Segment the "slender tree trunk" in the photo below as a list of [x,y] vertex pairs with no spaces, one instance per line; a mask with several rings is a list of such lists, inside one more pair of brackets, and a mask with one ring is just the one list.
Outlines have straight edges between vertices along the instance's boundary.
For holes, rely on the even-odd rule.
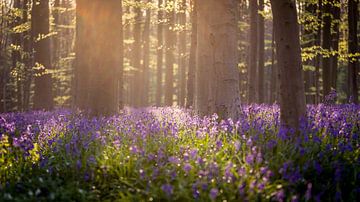
[[[260,13],[258,16],[258,65],[258,102],[260,103],[264,103],[265,95],[264,76],[265,60],[264,56],[265,50],[265,31],[264,16]],[[259,0],[259,12],[264,12],[264,0]]]
[[348,25],[349,29],[348,42],[348,48],[350,56],[349,60],[348,75],[348,81],[349,91],[348,96],[350,101],[351,100],[357,104],[358,102],[358,90],[357,77],[359,65],[359,59],[360,58],[352,56],[358,51],[358,40],[357,36],[358,30],[358,24],[359,16],[358,5],[359,1],[357,0],[349,0],[348,3]]
[[[319,55],[316,56],[315,73],[315,87],[316,91],[315,96],[315,102],[317,105],[320,101],[320,74],[321,56]],[[322,15],[323,4],[322,0],[318,0],[318,6],[317,10],[318,14],[317,17],[319,22],[322,22]],[[321,37],[322,33],[321,24],[320,24],[317,29],[318,29],[316,37],[316,46],[320,47],[321,45]]]
[[183,107],[185,106],[186,85],[186,71],[187,67],[186,62],[186,0],[181,0],[180,4],[179,23],[182,28],[181,32],[179,34],[179,75],[180,79],[179,80],[180,84],[179,101],[179,105]]
[[162,104],[162,98],[163,86],[162,88],[163,82],[163,56],[164,56],[163,52],[164,48],[163,39],[164,30],[163,25],[163,20],[164,16],[163,11],[163,0],[158,0],[158,17],[157,36],[158,41],[157,56],[157,81],[156,102],[157,106],[161,106]]
[[165,85],[165,105],[167,106],[171,106],[173,105],[174,85],[174,54],[176,35],[174,29],[173,31],[175,19],[175,10],[173,6],[175,5],[175,4],[174,0],[167,0],[167,5],[170,5],[173,9],[167,13],[167,21],[165,42],[166,46],[165,56],[166,58],[166,64]]
[[[133,79],[133,84],[134,88],[133,95],[133,103],[135,107],[139,107],[142,106],[143,96],[142,98],[143,90],[143,70],[141,64],[141,52],[142,54],[141,45],[141,27],[142,15],[141,8],[137,6],[135,9],[135,23],[133,32],[134,42],[132,52],[133,50],[132,61],[133,59],[132,64],[135,69],[135,79]],[[140,0],[135,1],[140,2]]]
[[[22,111],[22,101],[23,103],[22,96],[22,84],[21,71],[19,65],[20,61],[21,63],[21,55],[20,50],[16,49],[15,49],[13,50],[12,51],[12,68],[16,69],[19,72],[16,79],[16,99],[17,111]],[[17,47],[21,46],[21,33],[13,33],[12,36],[12,44],[16,46]],[[21,9],[21,4],[20,0],[15,0],[14,3],[13,7],[16,9]],[[13,27],[17,26],[21,24],[21,19],[19,16],[14,19]]]
[[275,38],[277,46],[277,58],[280,75],[280,113],[281,125],[285,127],[298,128],[300,119],[306,117],[305,93],[304,91],[303,74],[301,58],[301,53],[299,33],[299,26],[297,20],[297,14],[296,5],[294,0],[271,0],[271,8],[272,8],[275,32]]
[[[340,25],[340,13],[341,15],[340,7],[338,7],[338,4],[340,4],[340,0],[334,0],[334,4],[337,4],[332,7],[333,19],[333,30],[331,35],[332,41],[332,50],[336,52],[340,51],[339,50],[339,43],[340,35],[339,31]],[[337,54],[331,57],[331,88],[335,89],[336,91],[337,87],[338,63],[338,59],[339,55],[337,52]]]
[[[315,71],[311,69],[307,69],[304,73],[305,82],[306,102],[307,103],[315,104],[315,97],[314,93],[312,89],[315,85],[314,80],[314,73]],[[314,46],[316,41],[316,32],[311,28],[310,30],[305,24],[304,28],[303,41],[307,42],[303,44],[304,48],[309,48]],[[305,12],[309,15],[316,15],[316,3],[312,3],[308,2],[310,3],[305,3]],[[307,61],[306,60],[305,65],[316,67],[315,61],[316,63],[315,59],[311,59]]]
[[[30,99],[32,75],[32,63],[31,58],[32,52],[31,48],[32,44],[30,39],[28,37],[32,34],[28,31],[24,33],[23,41],[24,51],[26,53],[24,56],[24,64],[25,68],[24,72],[23,97],[23,109],[25,110],[29,110],[30,106]],[[28,14],[29,7],[28,3],[29,4],[28,0],[24,0],[23,3],[23,12],[22,14],[24,23],[29,21]]]
[[[122,11],[121,0],[111,0],[105,2],[101,0],[94,0],[90,1],[82,0],[77,0],[78,14],[81,23],[76,23],[79,31],[77,37],[87,39],[77,45],[77,58],[79,66],[76,67],[79,71],[83,69],[87,70],[88,76],[85,77],[85,80],[89,86],[86,90],[87,98],[85,108],[89,110],[93,116],[105,115],[109,115],[117,113],[119,101],[118,97],[119,93],[119,76],[122,70],[122,53],[121,49],[123,48],[122,41]],[[84,72],[77,74],[78,82],[83,80]],[[92,45],[90,50],[84,51],[86,56],[82,51]],[[78,91],[76,93],[85,93]]]
[[86,0],[76,0],[76,41],[75,50],[76,54],[75,65],[75,91],[73,91],[74,101],[75,106],[81,109],[85,110],[89,104],[88,103],[89,99],[90,83],[89,76],[90,72],[91,58],[88,57],[92,48],[90,43],[86,41],[89,40],[91,26],[89,25],[90,15],[91,15],[90,11],[85,11],[88,10]]
[[[150,25],[151,15],[151,11],[152,10],[148,9],[146,11],[146,15],[144,28],[143,41],[144,46],[143,49],[143,70],[142,68],[143,74],[143,88],[141,98],[142,96],[142,106],[148,106],[149,102],[149,79],[150,59]],[[151,3],[151,0],[147,0],[147,3]]]
[[195,83],[196,65],[196,61],[197,41],[197,13],[197,9],[198,5],[197,0],[191,0],[191,4],[192,8],[191,17],[192,28],[191,35],[191,45],[190,49],[189,68],[188,73],[187,88],[187,92],[186,107],[188,108],[195,105]]
[[202,115],[209,115],[213,113],[217,113],[221,119],[230,118],[236,120],[240,114],[240,101],[239,82],[237,62],[237,18],[237,0],[225,0],[221,1],[215,0],[200,0],[198,6],[198,50],[197,83],[196,110]]
[[35,79],[34,104],[34,109],[44,109],[48,110],[52,109],[54,104],[53,101],[52,80],[51,75],[48,71],[52,69],[51,62],[50,39],[48,35],[50,30],[49,13],[49,0],[34,0],[32,5],[32,34],[34,42],[34,59],[37,65],[35,65],[37,68]]
[[274,28],[273,26],[272,37],[272,42],[271,47],[272,51],[271,56],[271,69],[272,67],[271,76],[271,82],[270,86],[271,90],[271,103],[277,102],[278,98],[278,79],[279,81],[278,74],[278,70],[277,65],[275,60],[276,54],[275,49],[276,51],[275,44],[275,37]]
[[257,48],[258,48],[257,44],[258,24],[258,7],[257,0],[250,0],[249,6],[250,12],[250,50],[248,75],[249,99],[248,103],[254,103],[258,101],[257,97],[258,98],[256,90],[257,78],[256,79],[257,71]]
[[[331,29],[332,19],[331,15],[332,1],[329,1],[324,3],[324,15],[323,20],[324,24],[322,34],[322,40],[323,38],[322,44],[322,48],[327,51],[331,52]],[[323,91],[323,98],[329,94],[331,90],[331,61],[330,57],[326,56],[322,56],[322,71]]]

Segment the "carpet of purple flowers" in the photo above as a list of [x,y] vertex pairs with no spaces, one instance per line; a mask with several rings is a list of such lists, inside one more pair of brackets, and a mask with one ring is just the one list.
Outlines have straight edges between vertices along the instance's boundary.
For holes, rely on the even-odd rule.
[[254,105],[243,107],[243,116],[239,121],[221,120],[215,115],[205,118],[199,118],[190,111],[177,108],[167,108],[127,109],[117,116],[106,118],[88,118],[81,113],[62,110],[51,112],[11,113],[0,115],[0,201],[198,201],[360,201],[360,105],[326,105],[308,106],[308,119],[303,121],[300,132],[294,133],[288,130],[279,129],[279,110],[277,106]]

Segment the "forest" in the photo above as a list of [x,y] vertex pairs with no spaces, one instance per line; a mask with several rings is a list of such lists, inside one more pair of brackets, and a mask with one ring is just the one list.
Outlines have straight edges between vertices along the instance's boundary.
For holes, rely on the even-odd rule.
[[340,201],[360,201],[360,109],[359,98],[360,70],[360,0],[0,0],[0,201],[241,201]]

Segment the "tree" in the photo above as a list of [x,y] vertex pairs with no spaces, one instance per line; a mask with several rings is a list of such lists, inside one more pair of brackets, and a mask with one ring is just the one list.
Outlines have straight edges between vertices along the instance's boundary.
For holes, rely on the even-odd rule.
[[251,103],[257,102],[257,94],[256,90],[257,68],[257,57],[258,51],[257,53],[258,47],[257,39],[258,33],[258,7],[257,0],[250,0],[249,4],[250,14],[250,45],[249,56],[248,77],[249,98],[248,102]]
[[265,20],[262,12],[264,11],[264,0],[259,0],[259,6],[258,23],[258,101],[259,103],[263,103],[265,98],[264,74],[265,62],[264,54],[265,50],[265,26],[264,22]]
[[358,102],[358,93],[357,76],[358,72],[359,60],[358,58],[354,56],[357,52],[358,50],[358,42],[357,33],[359,14],[358,7],[359,1],[357,0],[349,0],[348,3],[348,25],[349,29],[348,40],[348,48],[350,56],[349,60],[348,75],[348,84],[349,88],[348,97],[353,99],[352,101],[357,104]]
[[175,1],[173,0],[167,0],[167,6],[171,9],[167,10],[167,24],[165,32],[165,44],[166,48],[165,55],[166,63],[165,84],[165,105],[168,106],[172,106],[173,102],[174,88],[174,51],[176,43],[176,37],[174,29],[175,21]]
[[194,106],[195,100],[194,102],[195,92],[195,84],[196,64],[196,60],[197,40],[197,6],[197,0],[191,0],[191,8],[192,6],[191,15],[191,20],[192,24],[191,29],[191,42],[190,53],[189,64],[188,73],[187,86],[186,107],[188,108],[192,106]]
[[122,0],[107,0],[109,1],[95,0],[90,1],[84,0],[77,0],[77,28],[76,61],[76,96],[77,106],[83,109],[89,110],[93,116],[106,115],[110,115],[117,112],[119,103],[118,94],[119,96],[119,86],[122,70],[122,51],[123,47],[122,36]]
[[[147,106],[149,101],[149,83],[150,55],[150,30],[151,12],[150,8],[146,8],[146,14],[144,27],[143,36],[143,62],[142,75],[143,75],[141,95],[142,99],[142,106]],[[151,0],[147,0],[147,4],[151,4]]]
[[185,107],[186,84],[186,33],[186,0],[181,0],[179,8],[179,23],[181,27],[181,30],[179,34],[179,81],[180,85],[179,94],[179,105],[183,107],[184,105]]
[[[21,74],[18,74],[16,79],[16,83],[17,91],[16,90],[17,98],[17,110],[20,111],[22,110],[23,101],[22,96],[22,83]],[[12,50],[12,67],[18,69],[20,61],[21,63],[21,53],[19,49],[16,49]],[[21,46],[21,33],[13,33],[12,36],[12,44],[17,47]],[[19,14],[14,20],[14,27],[19,26],[21,23],[21,18]],[[21,9],[21,4],[20,0],[15,0],[13,5],[15,9]]]
[[[332,6],[332,1],[328,1],[324,3],[324,15],[323,20],[324,26],[323,24],[322,39],[323,39],[322,44],[322,48],[327,51],[331,52],[331,40],[332,42],[331,35],[331,30],[332,18],[331,14]],[[322,70],[323,90],[323,95],[324,97],[328,95],[330,93],[331,89],[331,61],[330,57],[326,56],[323,56],[322,61]]]
[[133,34],[134,41],[132,51],[133,55],[132,56],[132,66],[133,66],[135,70],[133,82],[133,91],[132,95],[133,95],[132,101],[133,100],[132,104],[136,107],[140,107],[142,106],[143,98],[143,91],[142,93],[143,85],[143,68],[141,65],[141,58],[142,49],[141,45],[142,41],[141,39],[142,21],[142,12],[140,7],[139,4],[141,0],[136,0],[135,2],[137,3],[135,9],[135,18]]
[[296,4],[294,0],[271,0],[271,6],[273,14],[273,20],[275,32],[275,37],[277,53],[278,68],[280,76],[280,117],[282,126],[292,128],[298,128],[300,119],[306,116],[305,94],[304,90],[303,75],[301,59],[301,54],[299,32],[299,27],[297,19],[297,15]]
[[162,8],[163,4],[163,0],[158,0],[158,16],[157,35],[158,42],[157,53],[157,72],[156,101],[157,106],[161,106],[162,102],[162,92],[163,72],[163,61],[164,55],[163,46],[164,48],[163,39],[164,31],[163,24],[163,20],[164,16]]
[[198,27],[197,38],[198,38],[196,82],[196,109],[200,115],[209,115],[216,112],[220,118],[232,118],[236,120],[240,114],[239,73],[237,67],[237,18],[237,0],[225,0],[221,1],[215,0],[198,0]]
[[34,0],[32,6],[32,15],[31,22],[32,36],[34,43],[34,58],[36,70],[35,75],[34,104],[34,109],[44,109],[48,110],[52,109],[54,104],[53,100],[52,83],[51,73],[48,71],[52,69],[51,62],[51,54],[50,47],[51,43],[49,35],[50,30],[49,15],[49,0]]

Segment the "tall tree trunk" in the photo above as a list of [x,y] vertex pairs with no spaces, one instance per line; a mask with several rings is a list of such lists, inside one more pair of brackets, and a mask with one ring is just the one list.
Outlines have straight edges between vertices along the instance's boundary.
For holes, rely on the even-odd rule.
[[[315,96],[312,87],[316,86],[315,85],[314,80],[314,73],[315,71],[309,68],[304,72],[306,99],[306,103],[313,104],[315,103]],[[309,48],[314,46],[316,41],[316,32],[315,32],[312,27],[311,29],[305,25],[304,26],[304,34],[302,35],[304,43],[303,42],[303,47],[305,48]],[[307,15],[312,15],[316,16],[316,4],[313,2],[306,2],[305,5],[305,13],[307,13]],[[315,61],[316,63],[315,59],[310,59],[304,63],[306,65],[315,67],[316,66]]]
[[339,53],[338,55],[339,48],[339,44],[340,32],[339,34],[341,12],[340,9],[339,4],[340,6],[340,0],[334,0],[334,4],[332,8],[333,18],[333,30],[331,35],[332,41],[332,50],[336,52],[338,54],[331,56],[331,88],[336,89],[337,87],[337,79],[338,71],[337,73],[338,67],[338,61]]
[[[97,0],[88,1],[84,0],[77,0],[78,19],[81,23],[77,23],[78,29],[77,39],[81,39],[77,43],[77,63],[78,73],[76,78],[78,83],[77,94],[86,93],[86,104],[84,109],[90,110],[91,114],[95,116],[104,115],[109,115],[117,113],[119,101],[118,97],[119,93],[119,77],[122,67],[122,53],[121,49],[123,48],[122,41],[122,11],[121,0],[111,0],[107,1]],[[79,86],[79,81],[85,80],[89,86],[85,90],[88,92],[81,92]],[[87,76],[80,70],[86,70]],[[91,46],[90,50],[83,50]]]
[[273,28],[272,34],[271,53],[271,82],[270,86],[271,92],[271,103],[273,103],[277,102],[278,98],[278,83],[279,85],[278,79],[279,81],[278,74],[278,70],[277,65],[275,62],[276,53],[275,50],[276,50],[275,45],[275,37],[274,26]]
[[271,0],[271,8],[272,8],[275,32],[275,38],[277,46],[277,58],[280,77],[280,113],[281,125],[285,127],[298,128],[300,123],[300,119],[306,116],[305,94],[304,89],[302,64],[301,59],[301,53],[299,33],[299,27],[297,19],[297,15],[296,4],[294,0]]
[[[148,106],[149,102],[149,79],[150,59],[150,29],[151,11],[149,7],[146,11],[146,13],[143,36],[143,45],[144,43],[143,52],[143,67],[142,71],[143,75],[143,88],[141,98],[142,96],[142,106]],[[147,3],[151,3],[151,0],[147,0]]]
[[[326,51],[331,51],[331,29],[332,19],[331,15],[332,1],[329,1],[324,3],[324,13],[323,22],[324,24],[322,32],[322,40],[323,38],[322,44],[322,48]],[[323,99],[330,93],[331,89],[331,61],[330,57],[326,56],[322,56],[322,71],[323,91]]]
[[240,101],[239,82],[237,62],[237,18],[237,0],[225,0],[221,1],[215,0],[199,0],[198,9],[198,48],[197,53],[198,57],[197,76],[196,74],[197,82],[196,110],[202,115],[209,115],[213,113],[217,113],[221,119],[227,118],[231,118],[235,120],[240,116]]
[[180,79],[179,80],[180,84],[179,101],[179,105],[183,107],[185,106],[186,85],[186,57],[186,0],[181,0],[180,4],[179,15],[179,23],[182,28],[181,32],[179,34],[179,75]]
[[256,78],[257,72],[257,50],[258,46],[257,45],[258,24],[258,7],[257,0],[250,0],[249,6],[250,12],[250,51],[248,71],[248,84],[249,92],[248,90],[249,95],[248,100],[249,103],[254,103],[258,101],[257,97],[258,98],[256,90],[256,86],[257,82],[256,83],[257,76]]
[[[21,75],[22,71],[19,66],[19,63],[22,62],[21,59],[21,55],[20,50],[16,49],[15,49],[13,50],[12,51],[12,68],[19,72],[16,79],[16,99],[17,111],[22,111],[22,105],[23,101],[22,96],[22,80]],[[13,33],[12,36],[12,44],[16,46],[17,47],[21,46],[21,33]],[[21,24],[21,20],[20,16],[17,16],[14,20],[13,27],[17,26]],[[16,9],[21,9],[21,4],[20,0],[15,0],[14,3],[13,7]]]
[[[133,32],[134,42],[132,52],[133,50],[132,60],[132,64],[135,69],[134,77],[132,85],[134,86],[133,93],[132,92],[133,98],[133,103],[135,107],[139,107],[142,106],[143,96],[142,98],[143,90],[143,70],[141,64],[141,52],[142,54],[141,45],[141,35],[142,13],[141,9],[138,4],[135,8],[135,23]],[[137,0],[135,1],[139,3],[142,0]]]
[[348,77],[348,81],[349,91],[348,95],[349,99],[352,98],[352,101],[357,104],[358,102],[358,92],[357,77],[359,65],[359,60],[357,57],[353,57],[354,54],[357,53],[358,49],[358,42],[357,33],[359,16],[358,5],[359,1],[357,0],[349,0],[348,3],[348,26],[349,30],[348,39],[348,47],[349,53],[351,57],[349,58]]
[[[51,56],[52,60],[52,65],[53,69],[58,70],[60,66],[59,65],[61,57],[61,43],[62,33],[59,27],[61,23],[60,7],[60,0],[55,0],[54,2],[54,6],[52,9],[53,22],[53,26],[52,31],[56,33],[51,39],[52,41]],[[54,97],[61,96],[61,89],[60,91],[61,82],[57,78],[53,80],[53,84],[56,90],[54,92]]]
[[[315,67],[315,87],[316,91],[315,96],[315,102],[317,105],[320,101],[320,74],[321,56],[319,55],[316,56]],[[320,47],[321,45],[321,37],[322,33],[321,24],[319,24],[317,28],[316,40],[315,43],[317,47]],[[322,22],[322,16],[323,2],[322,0],[318,0],[317,14],[317,18],[319,22]]]
[[164,33],[163,22],[164,15],[163,6],[163,0],[158,0],[158,16],[157,35],[158,42],[157,55],[157,78],[156,97],[156,102],[157,106],[161,106],[162,105],[162,101],[163,87],[162,88],[163,82],[163,65],[164,51],[163,37]]
[[197,9],[198,5],[197,0],[191,0],[192,11],[191,14],[191,21],[192,25],[191,30],[191,45],[190,49],[189,66],[188,71],[187,88],[187,92],[186,107],[188,108],[195,105],[195,83],[196,65],[196,61],[197,41],[197,20]]
[[165,54],[166,60],[166,65],[165,84],[165,105],[167,106],[171,106],[173,105],[174,85],[174,52],[176,41],[176,37],[174,29],[175,21],[175,7],[174,9],[175,4],[174,0],[167,0],[167,5],[171,7],[171,11],[167,11],[167,24],[165,32],[166,34],[165,40],[166,40],[165,44],[166,48]]
[[[259,13],[258,18],[258,67],[258,102],[262,104],[265,100],[264,101],[265,95],[264,76],[265,60],[264,62],[265,43],[264,38],[265,40],[265,29],[264,18],[263,13]],[[264,10],[264,0],[259,0],[259,12],[263,12]]]
[[34,0],[32,5],[32,20],[31,24],[32,28],[32,34],[34,42],[34,59],[37,65],[35,65],[37,68],[35,79],[34,104],[34,109],[44,109],[48,110],[52,109],[54,104],[53,100],[52,81],[51,75],[48,71],[52,69],[51,62],[51,55],[50,44],[51,42],[49,36],[50,23],[49,22],[49,0]]
[[[23,42],[24,52],[28,54],[25,54],[23,59],[25,68],[24,71],[23,92],[23,109],[25,110],[29,110],[30,106],[30,99],[32,75],[32,69],[31,52],[32,52],[31,48],[32,44],[30,38],[29,40],[29,35],[31,35],[32,34],[28,31],[24,33]],[[29,2],[28,0],[24,0],[23,3],[23,11],[22,15],[23,19],[23,23],[28,22],[29,20],[28,14],[29,6]]]

